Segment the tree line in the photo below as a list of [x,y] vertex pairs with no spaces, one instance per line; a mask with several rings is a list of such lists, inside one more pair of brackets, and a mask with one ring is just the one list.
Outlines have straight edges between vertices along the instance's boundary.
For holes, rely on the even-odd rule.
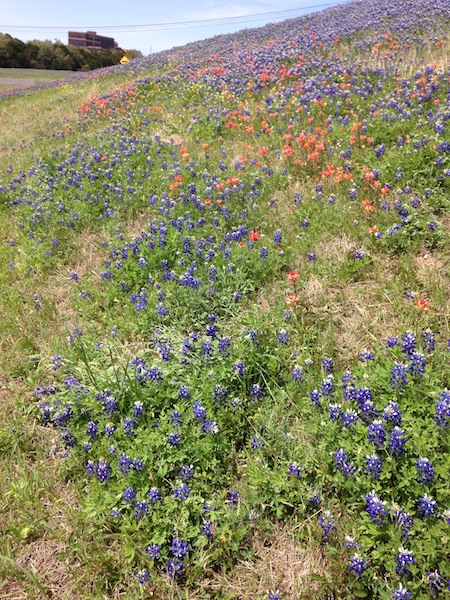
[[[30,68],[79,71],[86,71],[118,64],[123,55],[123,50],[103,50],[92,52],[85,48],[67,45],[57,40],[55,42],[35,40],[24,42],[7,34],[0,33],[0,67],[7,68]],[[130,50],[126,54],[129,59],[142,55],[140,51]]]

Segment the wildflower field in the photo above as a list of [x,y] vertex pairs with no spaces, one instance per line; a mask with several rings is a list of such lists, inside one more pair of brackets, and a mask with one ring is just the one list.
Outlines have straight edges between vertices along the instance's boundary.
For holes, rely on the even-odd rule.
[[0,598],[115,599],[343,599],[420,600],[450,597],[450,0],[360,0],[280,23],[202,41],[113,67],[22,90],[0,92],[0,238],[0,387]]

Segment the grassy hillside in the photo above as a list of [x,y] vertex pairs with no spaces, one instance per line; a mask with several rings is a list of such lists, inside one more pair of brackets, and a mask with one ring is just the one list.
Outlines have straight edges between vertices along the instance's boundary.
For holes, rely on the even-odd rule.
[[126,64],[0,96],[0,282],[1,413],[0,446],[3,474],[0,485],[0,598],[250,598],[335,598],[424,599],[449,596],[450,487],[449,295],[450,117],[449,0],[398,1],[362,0],[297,19],[191,44]]

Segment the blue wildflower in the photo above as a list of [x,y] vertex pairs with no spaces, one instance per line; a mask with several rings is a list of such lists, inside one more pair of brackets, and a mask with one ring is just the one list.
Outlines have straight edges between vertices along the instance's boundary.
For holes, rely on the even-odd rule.
[[355,555],[350,556],[349,563],[349,570],[353,572],[356,577],[361,578],[364,574],[364,573],[368,568],[367,564],[364,558],[363,558],[357,553],[353,554]]
[[416,563],[414,557],[413,552],[402,547],[398,548],[398,554],[396,558],[397,565],[395,570],[398,575],[403,576],[408,575],[412,575],[408,565]]

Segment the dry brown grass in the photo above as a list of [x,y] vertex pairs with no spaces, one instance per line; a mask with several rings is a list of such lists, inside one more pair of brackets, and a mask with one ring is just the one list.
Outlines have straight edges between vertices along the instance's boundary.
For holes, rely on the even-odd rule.
[[316,251],[319,256],[329,262],[341,260],[343,256],[348,254],[353,251],[359,246],[356,242],[344,234],[338,236],[323,239],[316,247]]
[[318,545],[300,545],[294,538],[294,531],[285,525],[284,529],[280,527],[271,536],[265,536],[258,532],[253,537],[252,544],[255,554],[253,560],[240,561],[230,574],[221,574],[202,584],[209,592],[218,592],[223,591],[233,598],[245,600],[257,600],[262,597],[267,597],[268,592],[279,589],[283,596],[287,598],[319,598],[316,585],[311,579],[311,575],[322,575],[326,569],[327,561]]
[[372,346],[390,335],[392,331],[397,331],[402,328],[390,298],[384,293],[377,282],[372,280],[350,284],[342,288],[330,291],[330,299],[329,308],[335,327],[335,343],[339,350],[341,359],[345,362],[358,357],[361,351]]

